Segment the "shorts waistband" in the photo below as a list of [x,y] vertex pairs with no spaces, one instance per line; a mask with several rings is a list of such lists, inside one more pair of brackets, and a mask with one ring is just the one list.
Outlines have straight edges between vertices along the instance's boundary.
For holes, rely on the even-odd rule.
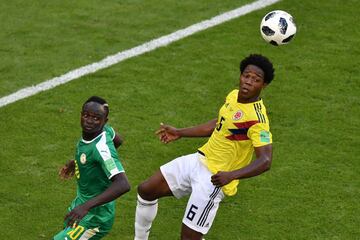
[[205,156],[205,155],[202,151],[198,150],[198,153],[203,156]]

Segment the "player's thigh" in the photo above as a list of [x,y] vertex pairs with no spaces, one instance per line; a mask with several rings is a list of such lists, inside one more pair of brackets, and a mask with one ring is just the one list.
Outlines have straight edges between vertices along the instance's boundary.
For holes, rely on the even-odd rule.
[[172,193],[165,179],[160,170],[157,171],[157,172],[148,179],[142,183],[138,186],[138,193],[143,199],[151,201],[165,196],[172,196]]
[[195,154],[191,154],[179,157],[165,164],[160,167],[161,172],[167,183],[172,193],[176,198],[180,198],[191,194],[192,187],[191,186],[191,176],[195,174],[194,170],[199,161],[198,157],[198,153],[193,153]]
[[205,167],[200,162],[196,173],[192,177],[192,192],[189,199],[183,219],[183,223],[191,229],[197,232],[204,234],[208,232],[211,227],[216,215],[220,203],[224,197],[224,193],[222,192],[221,188],[214,186],[211,182],[211,172]]
[[181,234],[181,240],[203,240],[203,234],[199,232],[197,232],[187,226],[183,223],[182,225]]

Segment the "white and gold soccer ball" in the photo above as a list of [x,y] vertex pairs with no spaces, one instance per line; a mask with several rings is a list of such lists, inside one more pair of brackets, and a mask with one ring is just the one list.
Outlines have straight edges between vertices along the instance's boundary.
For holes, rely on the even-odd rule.
[[275,10],[266,14],[263,18],[260,25],[260,30],[261,34],[265,41],[271,44],[276,46],[286,44],[292,40],[295,35],[297,30],[293,17],[288,13],[284,11],[280,10]]

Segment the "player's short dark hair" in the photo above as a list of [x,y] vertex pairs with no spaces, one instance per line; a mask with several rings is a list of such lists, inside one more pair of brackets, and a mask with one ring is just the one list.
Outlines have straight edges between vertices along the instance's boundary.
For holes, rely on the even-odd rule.
[[274,73],[275,69],[274,70],[273,65],[270,60],[266,57],[259,54],[252,54],[242,60],[240,64],[240,72],[243,73],[243,72],[248,65],[254,65],[260,68],[264,71],[264,82],[268,84],[272,81],[274,77]]
[[91,96],[91,97],[87,99],[83,105],[83,108],[85,104],[91,102],[95,102],[100,104],[103,105],[106,112],[106,116],[108,116],[109,112],[109,108],[108,104],[106,100],[98,96]]

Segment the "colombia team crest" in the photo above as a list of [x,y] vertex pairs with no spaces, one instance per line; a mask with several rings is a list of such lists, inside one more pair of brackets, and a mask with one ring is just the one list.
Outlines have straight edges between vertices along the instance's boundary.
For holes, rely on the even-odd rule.
[[243,112],[240,110],[238,110],[233,116],[233,120],[236,121],[241,119],[243,115]]
[[84,164],[86,163],[86,154],[84,153],[82,153],[80,157],[80,161],[83,165]]

